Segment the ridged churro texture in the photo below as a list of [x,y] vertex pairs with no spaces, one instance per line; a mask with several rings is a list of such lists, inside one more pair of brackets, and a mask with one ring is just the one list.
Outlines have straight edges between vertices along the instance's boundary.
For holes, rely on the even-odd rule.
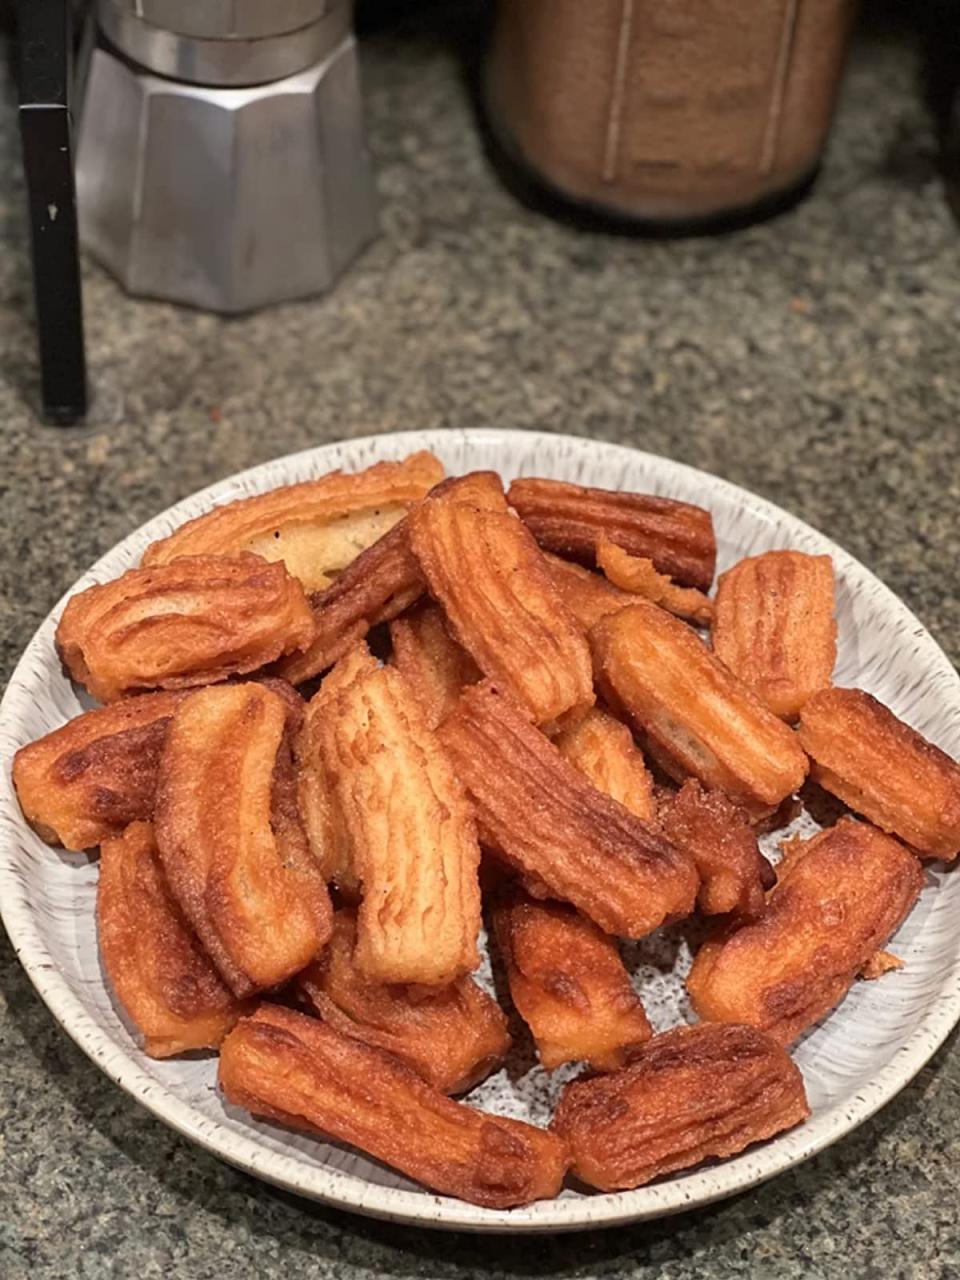
[[167,537],[151,544],[143,555],[143,565],[166,564],[177,557],[252,552],[269,561],[283,561],[288,571],[300,580],[306,592],[323,591],[346,566],[401,519],[408,508],[443,478],[443,467],[433,455],[423,450],[397,462],[382,462],[356,473],[332,472],[313,480],[281,487],[220,506],[182,525]]
[[[411,549],[408,518],[404,517],[388,532],[350,563],[327,590],[313,595],[311,601],[315,617],[315,638],[306,650],[287,659],[279,665],[278,672],[294,684],[299,684],[326,671],[377,624],[391,621],[415,603],[425,592],[426,586],[419,564]],[[493,472],[475,472],[441,481],[431,492],[493,510],[507,511],[500,479]]]
[[691,1167],[710,1157],[726,1157],[803,1121],[809,1114],[802,1076],[783,1048],[763,1033],[744,1026],[705,1026],[679,1027],[657,1036],[637,1050],[633,1063],[615,1074],[575,1081],[566,1087],[551,1127],[571,1144],[574,1173],[589,1185],[605,1191],[634,1188],[670,1172]]
[[401,985],[372,983],[360,970],[355,961],[356,921],[354,912],[342,909],[335,918],[333,937],[321,957],[298,976],[295,988],[329,1025],[343,1033],[396,1055],[441,1093],[461,1093],[485,1078],[501,1064],[511,1044],[505,1016],[495,1001],[467,975],[433,992]]
[[536,885],[538,894],[569,901],[607,932],[635,939],[692,910],[698,882],[692,860],[606,794],[596,789],[523,714],[510,697],[486,682],[468,689],[438,732],[475,805],[483,838],[521,872],[527,885]]
[[603,537],[597,544],[596,554],[597,564],[609,581],[620,590],[640,596],[678,616],[704,627],[710,624],[713,614],[713,604],[705,594],[696,588],[678,586],[668,575],[658,572],[651,559],[631,555],[620,546]]
[[802,707],[798,738],[812,761],[811,776],[823,787],[880,828],[895,835],[927,856],[953,860],[960,851],[960,765],[914,730],[870,694],[857,689],[831,688],[817,694]]
[[657,571],[672,578],[678,585],[708,590],[713,578],[716,558],[716,544],[711,513],[700,507],[671,499],[642,494],[604,490],[543,478],[514,479],[508,490],[508,500],[544,549],[592,565],[596,562],[596,544],[604,538],[621,547],[631,555],[651,559]]
[[705,790],[696,779],[688,779],[678,792],[665,799],[660,812],[661,828],[668,839],[691,854],[701,879],[697,900],[698,911],[706,915],[734,912],[739,916],[755,917],[763,912],[765,901],[765,889],[774,883],[776,875],[760,851],[757,838],[745,814],[721,792]]
[[497,902],[493,910],[494,937],[506,968],[513,1003],[531,1031],[541,1064],[549,1071],[567,1062],[584,1061],[597,1071],[611,1071],[623,1066],[633,1048],[651,1038],[652,1031],[641,1001],[632,986],[615,941],[579,912],[563,903],[536,901],[515,891]]
[[837,631],[834,613],[834,573],[832,559],[783,549],[743,559],[719,577],[711,635],[714,652],[777,716],[794,721],[806,701],[817,691],[829,686],[836,658]]
[[297,790],[300,813],[310,847],[325,880],[332,883],[352,900],[359,895],[359,886],[353,864],[349,834],[337,791],[335,779],[324,758],[323,749],[324,721],[335,713],[335,695],[358,675],[375,671],[378,665],[362,640],[343,657],[323,681],[320,687],[306,706],[301,727],[294,740],[294,755],[297,773]]
[[181,692],[163,692],[139,696],[81,714],[42,738],[20,749],[14,757],[12,775],[23,814],[45,841],[76,850],[95,846],[105,839],[121,835],[128,823],[152,818],[160,758],[169,723],[177,706],[188,694]]
[[149,822],[132,823],[121,836],[105,840],[101,848],[97,900],[99,946],[104,968],[120,1003],[143,1036],[145,1053],[160,1058],[198,1049],[217,1047],[245,1008],[224,983],[168,889]]
[[202,556],[179,559],[164,565],[130,570],[116,580],[90,588],[70,598],[57,628],[56,646],[72,677],[104,703],[144,690],[192,687],[218,682],[234,675],[248,673],[310,643],[314,633],[313,618],[301,585],[280,563],[269,564],[259,556],[244,554],[235,556]]
[[657,822],[657,808],[654,795],[653,779],[628,727],[603,708],[593,707],[579,723],[561,732],[554,740],[562,756],[580,772],[594,787],[608,795],[646,823],[653,824]]
[[923,884],[922,865],[904,845],[865,823],[846,818],[810,839],[792,844],[778,870],[778,882],[760,919],[703,943],[686,982],[695,1011],[706,1021],[743,1023],[763,1029],[786,1046],[841,1001],[859,971],[895,931],[915,903]]
[[406,612],[390,624],[392,650],[391,661],[402,673],[418,698],[430,727],[435,729],[454,706],[463,687],[480,679],[480,671],[465,649],[453,637],[440,607],[432,603],[425,603]]
[[793,732],[780,720],[710,652],[691,628],[655,605],[643,601],[599,622],[590,634],[600,689],[613,705],[628,714],[657,763],[679,782],[692,775],[709,787],[722,790],[756,817],[766,816],[801,785],[807,770],[807,760]]
[[251,1017],[242,1020],[222,1044],[219,1081],[227,1100],[260,1116],[349,1143],[437,1192],[491,1208],[505,1208],[557,1195],[568,1163],[566,1144],[556,1135],[521,1122],[490,1115],[454,1101],[432,1088],[407,1065],[384,1051],[338,1031],[321,1020],[266,1003]]
[[361,663],[357,672],[341,678],[337,667],[328,679],[337,682],[325,713],[317,717],[317,742],[322,764],[332,782],[349,839],[352,871],[363,890],[358,917],[357,964],[371,981],[444,986],[478,966],[477,940],[480,925],[479,850],[473,811],[443,749],[428,725],[416,696],[399,671],[388,667],[364,669]]
[[173,717],[162,756],[156,810],[156,838],[170,890],[224,979],[238,997],[269,989],[287,980],[311,961],[329,937],[332,921],[331,905],[321,871],[308,846],[297,809],[289,707],[280,695],[258,684],[248,683],[203,689],[184,701]]
[[327,590],[313,596],[311,600],[314,624],[314,638],[302,652],[295,653],[278,664],[276,672],[295,685],[301,684],[327,670],[357,643],[365,638],[372,627],[395,617],[420,598],[425,589],[423,577],[409,544],[407,516],[361,554],[338,576]]
[[427,499],[409,517],[412,547],[433,597],[440,603],[455,636],[483,673],[509,689],[532,720],[544,725],[575,719],[589,708],[594,699],[589,650],[582,630],[562,602],[540,551],[528,530],[511,514],[475,505],[452,489]]

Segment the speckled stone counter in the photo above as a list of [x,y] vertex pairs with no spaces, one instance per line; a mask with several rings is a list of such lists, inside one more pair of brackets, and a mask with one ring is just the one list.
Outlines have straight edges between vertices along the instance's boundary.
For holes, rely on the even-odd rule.
[[[34,357],[14,121],[8,106],[0,114],[0,654],[5,677],[34,627],[73,578],[132,526],[198,486],[266,458],[334,438],[411,427],[495,424],[589,434],[666,454],[746,485],[818,526],[870,566],[913,607],[955,661],[960,657],[957,543],[960,490],[960,236],[941,200],[911,47],[891,33],[865,33],[856,48],[827,165],[813,197],[779,221],[725,238],[659,244],[580,234],[524,210],[500,187],[483,157],[453,53],[463,26],[449,3],[402,31],[380,30],[364,42],[365,93],[382,200],[384,232],[331,297],[230,321],[128,298],[92,264],[85,273],[88,340],[96,403],[88,430],[59,434],[36,425]],[[223,1166],[158,1124],[102,1076],[56,1027],[3,943],[0,964],[0,1274],[7,1280],[59,1277],[392,1277],[764,1277],[929,1278],[960,1276],[960,1054],[953,1039],[894,1103],[842,1143],[773,1183],[701,1213],[608,1233],[523,1240],[421,1234],[300,1203]]]

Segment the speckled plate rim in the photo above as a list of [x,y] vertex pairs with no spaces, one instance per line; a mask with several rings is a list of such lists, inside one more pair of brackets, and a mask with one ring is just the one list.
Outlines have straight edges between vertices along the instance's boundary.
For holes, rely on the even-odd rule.
[[[9,760],[4,760],[0,802],[0,913],[14,949],[36,990],[61,1026],[102,1071],[158,1119],[225,1162],[286,1190],[346,1210],[383,1219],[444,1229],[499,1233],[575,1231],[661,1217],[702,1206],[754,1187],[820,1152],[864,1122],[905,1087],[936,1052],[960,1017],[960,928],[949,969],[921,1022],[868,1084],[850,1099],[815,1114],[802,1126],[723,1164],[632,1191],[546,1201],[510,1211],[487,1210],[447,1197],[381,1186],[339,1170],[305,1166],[299,1159],[266,1149],[254,1133],[242,1137],[211,1121],[145,1072],[136,1055],[113,1044],[57,971],[17,870],[17,834],[26,828],[9,780]],[[907,624],[917,657],[960,717],[960,678],[937,643],[901,600],[859,562],[806,523],[741,487],[677,462],[624,446],[567,435],[492,428],[412,431],[365,437],[311,448],[247,469],[200,490],[149,520],[108,551],[66,592],[37,630],[13,672],[0,707],[0,735],[7,741],[29,706],[36,659],[51,648],[56,621],[70,595],[105,575],[114,576],[133,564],[146,542],[221,499],[237,484],[260,490],[285,482],[292,467],[340,455],[330,465],[349,465],[351,454],[367,452],[366,462],[420,448],[443,448],[454,436],[464,444],[511,449],[562,445],[573,453],[603,451],[614,461],[640,458],[668,483],[671,476],[702,484],[705,506],[715,494],[736,502],[805,543],[833,556],[837,565],[875,595],[879,606]]]

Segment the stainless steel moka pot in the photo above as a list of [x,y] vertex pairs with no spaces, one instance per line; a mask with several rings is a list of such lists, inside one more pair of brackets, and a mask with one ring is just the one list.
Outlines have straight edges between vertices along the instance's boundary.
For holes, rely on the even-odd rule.
[[374,184],[364,141],[350,0],[95,0],[97,30],[82,105],[76,161],[81,242],[131,291],[230,314],[326,290],[377,229]]

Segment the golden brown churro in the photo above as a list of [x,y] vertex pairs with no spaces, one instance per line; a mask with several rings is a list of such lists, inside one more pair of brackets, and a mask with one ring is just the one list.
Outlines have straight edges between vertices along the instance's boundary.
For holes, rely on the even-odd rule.
[[13,779],[24,815],[45,841],[77,850],[95,846],[105,839],[121,835],[128,823],[152,818],[160,756],[173,713],[187,692],[163,692],[145,695],[81,714],[42,738],[18,750],[13,761]]
[[712,582],[716,557],[716,542],[710,512],[685,502],[642,494],[611,491],[541,478],[525,478],[512,481],[507,498],[544,549],[593,566],[598,542],[606,538],[634,556],[652,559],[656,570],[674,579],[679,585],[707,590]]
[[155,567],[130,570],[116,580],[90,588],[70,598],[56,631],[57,648],[72,677],[100,700],[108,703],[140,690],[181,688],[215,683],[233,675],[251,672],[310,643],[314,633],[313,617],[300,584],[280,563],[269,564],[257,555],[189,557]]
[[255,683],[210,687],[195,693],[179,706],[169,729],[161,762],[156,811],[156,837],[166,877],[174,896],[219,971],[236,995],[244,996],[279,985],[311,961],[330,935],[332,906],[319,868],[308,846],[296,807],[296,786],[290,742],[289,709],[279,694]]
[[569,1142],[573,1155],[573,1171],[587,1184],[606,1191],[638,1187],[664,1174],[690,1167],[710,1157],[726,1157],[803,1121],[810,1114],[801,1074],[782,1047],[760,1031],[742,1026],[707,1025],[676,1028],[657,1036],[637,1050],[631,1065],[613,1074],[572,1082],[565,1090],[551,1127]]
[[539,902],[517,892],[501,899],[493,908],[495,938],[506,966],[512,1001],[532,1033],[541,1064],[549,1070],[570,1061],[584,1061],[597,1071],[611,1071],[623,1066],[634,1047],[650,1038],[652,1031],[640,998],[635,993],[614,940],[570,906],[555,902]]
[[874,697],[857,689],[833,688],[819,692],[802,707],[798,739],[812,760],[811,775],[820,785],[882,829],[899,837],[925,855],[953,861],[960,849],[960,765],[902,721]]
[[452,490],[425,500],[410,516],[411,544],[434,598],[440,603],[455,636],[483,673],[501,682],[538,725],[577,719],[594,701],[589,650],[582,631],[562,603],[540,551],[529,532],[513,515],[466,503]]
[[242,1020],[222,1044],[219,1083],[228,1100],[263,1117],[351,1144],[438,1192],[492,1208],[503,1208],[553,1196],[559,1191],[568,1162],[567,1148],[559,1137],[526,1123],[490,1115],[443,1096],[400,1060],[382,1050],[345,1035],[320,1020],[264,1003],[253,1016]]
[[467,975],[434,991],[371,982],[359,969],[355,959],[356,921],[354,912],[343,910],[336,915],[333,935],[323,955],[296,978],[296,987],[327,1023],[339,1031],[392,1053],[417,1071],[430,1085],[445,1093],[460,1093],[472,1087],[500,1065],[511,1044],[505,1018],[498,1005]]
[[700,947],[686,984],[696,1012],[706,1021],[743,1023],[763,1029],[783,1044],[788,1044],[842,1000],[858,972],[896,930],[914,904],[924,881],[920,863],[904,846],[865,823],[846,818],[807,841],[797,841],[778,869],[778,880],[762,916],[755,922],[729,930]]
[[150,823],[134,822],[118,837],[104,840],[101,849],[97,901],[99,946],[104,968],[120,1003],[144,1038],[144,1050],[150,1056],[160,1058],[201,1048],[216,1048],[246,1008],[222,980],[168,889]]
[[691,859],[610,797],[590,785],[543,734],[528,722],[510,697],[486,682],[468,689],[438,732],[473,800],[484,837],[546,895],[569,901],[607,932],[633,938],[641,937],[668,919],[684,916],[691,910],[699,881]]

